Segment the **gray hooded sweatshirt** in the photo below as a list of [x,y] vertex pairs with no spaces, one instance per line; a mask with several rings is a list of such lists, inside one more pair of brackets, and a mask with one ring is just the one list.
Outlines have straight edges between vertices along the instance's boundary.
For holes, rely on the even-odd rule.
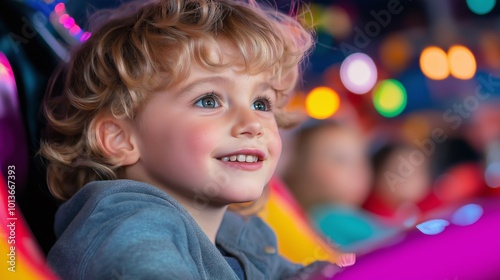
[[[58,240],[49,253],[47,260],[49,264],[62,279],[202,279],[238,279],[236,274],[217,248],[209,239],[186,210],[168,194],[149,184],[130,180],[91,181],[59,208],[56,215],[55,230]],[[306,268],[289,262],[277,254],[275,234],[259,217],[244,217],[228,211],[224,217],[216,238],[217,245],[229,254],[238,259],[242,266],[246,279],[285,279],[289,278],[308,279],[324,264],[315,264]]]

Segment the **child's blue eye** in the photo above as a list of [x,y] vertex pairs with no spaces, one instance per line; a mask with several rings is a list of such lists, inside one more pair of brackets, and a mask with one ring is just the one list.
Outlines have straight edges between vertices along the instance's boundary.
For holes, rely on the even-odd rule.
[[252,107],[252,109],[260,111],[269,111],[271,110],[271,106],[270,101],[268,98],[264,97],[260,98],[259,98],[253,102]]
[[210,94],[211,95],[207,95],[199,99],[194,105],[198,107],[205,108],[209,108],[209,109],[221,107],[217,99],[217,97]]

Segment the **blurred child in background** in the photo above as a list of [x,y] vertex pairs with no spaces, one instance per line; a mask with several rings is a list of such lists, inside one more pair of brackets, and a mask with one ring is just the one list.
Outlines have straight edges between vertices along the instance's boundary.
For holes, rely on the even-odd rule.
[[373,191],[364,205],[365,209],[379,216],[389,223],[395,226],[410,226],[414,224],[420,214],[420,210],[417,205],[420,202],[428,195],[430,191],[431,181],[429,159],[423,152],[412,146],[404,143],[391,143],[386,145],[376,152],[372,159],[372,165],[374,174],[373,185]]
[[306,127],[299,131],[296,137],[295,151],[284,174],[284,179],[289,188],[311,219],[314,226],[329,239],[339,246],[341,250],[359,252],[367,248],[367,244],[387,235],[391,231],[386,231],[384,226],[378,222],[376,218],[360,208],[370,192],[371,180],[371,173],[367,151],[367,145],[361,132],[340,123],[329,121],[316,124]]
[[[500,97],[491,97],[491,99],[481,105],[481,109],[473,112],[470,123],[467,130],[467,140],[476,150],[478,152],[482,154],[484,177],[482,178],[487,186],[484,190],[485,195],[500,195],[500,109]],[[497,86],[496,90],[497,94],[499,90]]]

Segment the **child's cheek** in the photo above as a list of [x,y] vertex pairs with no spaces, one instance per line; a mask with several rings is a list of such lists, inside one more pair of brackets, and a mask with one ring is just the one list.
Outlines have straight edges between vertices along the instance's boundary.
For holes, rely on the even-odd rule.
[[280,135],[277,127],[272,127],[268,128],[265,134],[267,138],[269,152],[271,157],[273,158],[273,160],[277,162],[281,154],[282,148],[282,143]]

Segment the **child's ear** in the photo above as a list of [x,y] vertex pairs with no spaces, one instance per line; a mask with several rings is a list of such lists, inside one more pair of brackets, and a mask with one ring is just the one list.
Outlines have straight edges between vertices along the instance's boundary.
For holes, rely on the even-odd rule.
[[139,160],[140,156],[138,148],[134,140],[131,124],[125,120],[121,120],[110,117],[105,117],[98,120],[95,125],[97,142],[98,146],[105,156],[110,158],[115,165],[126,166],[134,164]]

